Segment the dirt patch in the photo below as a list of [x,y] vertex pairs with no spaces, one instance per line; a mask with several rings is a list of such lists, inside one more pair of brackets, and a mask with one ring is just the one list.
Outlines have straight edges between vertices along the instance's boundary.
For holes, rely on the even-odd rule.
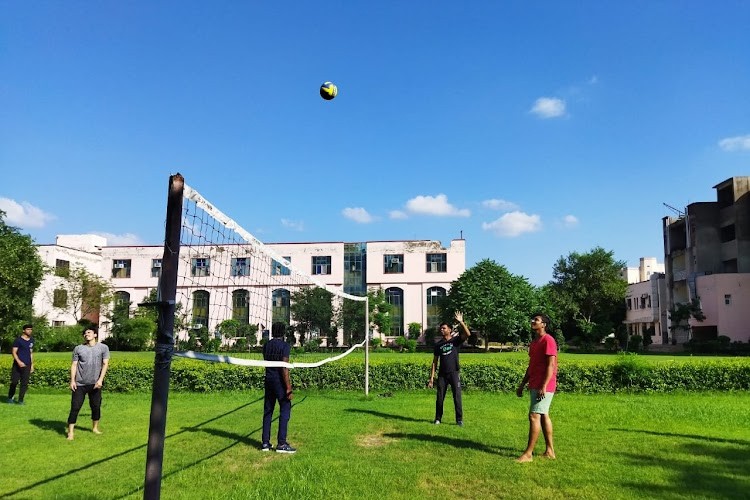
[[360,436],[357,439],[357,445],[364,448],[374,448],[384,446],[394,441],[394,438],[389,438],[384,436],[385,431],[379,431],[379,432],[371,434]]

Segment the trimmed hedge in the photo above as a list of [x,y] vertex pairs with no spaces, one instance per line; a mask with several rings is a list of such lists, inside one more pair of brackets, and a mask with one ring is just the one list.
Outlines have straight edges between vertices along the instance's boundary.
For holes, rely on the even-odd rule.
[[[588,393],[630,391],[635,392],[667,392],[677,390],[697,391],[714,390],[750,390],[750,358],[728,358],[719,360],[682,362],[646,363],[633,355],[624,355],[611,362],[561,363],[558,375],[558,391]],[[226,390],[263,389],[264,374],[262,368],[209,363],[179,358],[172,361],[171,376],[171,390],[204,392]],[[518,359],[489,363],[462,363],[461,376],[463,386],[470,390],[499,391],[514,391],[524,374],[527,365]],[[362,363],[334,362],[317,368],[292,370],[292,381],[296,388],[307,389],[364,390],[364,367]],[[375,361],[370,366],[370,387],[371,391],[419,389],[426,387],[430,370],[429,363]],[[113,358],[105,383],[106,389],[112,391],[150,391],[152,386],[153,360],[119,360]],[[70,362],[62,359],[38,360],[31,381],[32,386],[63,389],[68,387]]]

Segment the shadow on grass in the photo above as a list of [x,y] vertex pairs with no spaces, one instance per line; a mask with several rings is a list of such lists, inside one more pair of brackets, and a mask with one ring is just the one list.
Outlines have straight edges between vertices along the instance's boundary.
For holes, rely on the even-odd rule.
[[466,450],[479,451],[491,454],[516,458],[518,450],[509,447],[495,446],[489,446],[485,444],[470,440],[426,434],[414,433],[384,433],[383,436],[395,439],[404,439],[431,442]]
[[633,467],[646,467],[658,470],[659,476],[667,480],[665,484],[645,484],[629,481],[621,483],[626,487],[652,497],[672,497],[688,495],[695,497],[715,498],[720,499],[747,498],[747,493],[750,488],[750,476],[746,467],[750,462],[750,442],[745,440],[714,438],[706,436],[618,429],[610,429],[615,431],[636,432],[669,438],[681,438],[685,440],[677,445],[660,447],[659,439],[655,439],[653,444],[654,454],[641,454],[625,453],[623,456],[631,460]]
[[414,422],[432,422],[432,420],[422,419],[400,415],[386,413],[372,410],[358,409],[352,408],[348,408],[343,411],[354,413],[359,413],[366,414],[378,417],[387,419]]
[[37,427],[42,430],[49,431],[53,431],[57,434],[67,435],[67,425],[66,421],[60,420],[50,420],[34,419],[30,419],[29,422],[33,425]]
[[[146,448],[148,444],[144,444],[123,451],[102,459],[93,461],[87,464],[71,469],[67,471],[36,482],[9,492],[0,492],[0,498],[10,497],[28,491],[45,484],[53,482],[58,479],[80,472],[89,472],[91,467],[108,462],[115,459]],[[210,419],[200,423],[188,429],[183,429],[164,437],[167,439],[183,434],[192,430],[211,423],[263,400],[263,396],[259,398]],[[49,421],[35,419],[37,423],[30,421],[35,425],[41,428],[49,430],[56,429],[54,425],[62,425],[64,429],[67,424]],[[123,498],[143,490],[143,486],[139,487],[117,498]],[[182,468],[189,467],[203,461],[203,459]],[[164,476],[165,477],[174,473],[173,472]]]

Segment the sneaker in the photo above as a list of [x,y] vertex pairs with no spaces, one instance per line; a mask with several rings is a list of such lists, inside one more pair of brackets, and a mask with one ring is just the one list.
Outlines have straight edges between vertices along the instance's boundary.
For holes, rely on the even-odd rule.
[[272,446],[271,443],[263,443],[261,447],[261,451],[266,452],[270,451],[272,450]]
[[292,454],[296,452],[296,449],[291,446],[287,443],[279,445],[275,448],[277,453],[281,453]]
[[440,420],[435,420],[434,423],[434,425],[440,425],[441,421],[440,423]]
[[457,421],[457,426],[462,427],[463,427],[464,423],[463,425],[463,421]]
[[9,404],[15,404],[15,400],[13,398],[9,398],[5,401]]
[[25,402],[23,401],[17,401],[16,404],[19,405],[25,405]]

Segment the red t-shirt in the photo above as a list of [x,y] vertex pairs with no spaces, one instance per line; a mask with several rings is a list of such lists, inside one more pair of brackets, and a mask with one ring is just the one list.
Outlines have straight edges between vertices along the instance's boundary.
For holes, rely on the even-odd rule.
[[[534,338],[530,345],[529,352],[529,381],[528,385],[530,389],[540,390],[546,376],[548,356],[557,356],[557,346],[554,338],[550,334],[545,334],[540,338]],[[546,387],[545,392],[555,392],[556,387],[557,363],[555,358],[554,363],[553,375]]]

